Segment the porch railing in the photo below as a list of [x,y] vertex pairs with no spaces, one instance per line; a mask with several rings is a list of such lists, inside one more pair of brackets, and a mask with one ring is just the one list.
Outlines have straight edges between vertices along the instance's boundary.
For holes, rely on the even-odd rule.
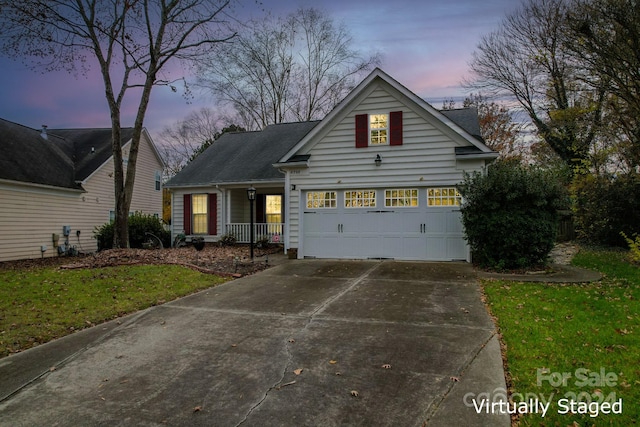
[[[270,242],[277,243],[282,243],[283,237],[284,223],[256,223],[254,226],[254,241],[257,241],[266,237],[268,237]],[[250,223],[227,223],[225,227],[225,233],[234,235],[236,238],[238,243],[250,243]]]

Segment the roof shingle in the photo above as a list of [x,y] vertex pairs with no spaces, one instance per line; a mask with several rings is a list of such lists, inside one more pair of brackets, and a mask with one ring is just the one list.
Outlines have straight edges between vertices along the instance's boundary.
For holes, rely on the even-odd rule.
[[[47,131],[45,139],[40,131],[2,119],[0,119],[0,179],[81,190],[80,182],[87,178],[91,173],[111,157],[111,129],[52,129]],[[132,128],[124,128],[122,132],[122,145],[131,139]]]
[[286,123],[267,126],[264,130],[252,132],[225,133],[213,144],[191,162],[167,183],[165,187],[175,187],[189,185],[200,186],[218,183],[234,183],[284,180],[284,175],[271,165],[277,162],[307,134],[319,121]]

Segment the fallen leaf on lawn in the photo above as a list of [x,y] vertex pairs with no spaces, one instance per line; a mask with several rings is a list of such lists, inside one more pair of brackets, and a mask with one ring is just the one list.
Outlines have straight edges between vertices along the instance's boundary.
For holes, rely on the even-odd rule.
[[337,361],[335,360],[331,360],[330,359],[329,364],[337,364]]
[[350,390],[352,391],[350,392],[352,396],[356,397],[360,396],[359,395],[358,391],[354,390]]
[[297,369],[293,371],[295,375],[300,375],[302,373],[303,369],[304,368],[301,368]]
[[385,369],[391,369],[391,365],[389,364],[383,364],[381,367]]
[[202,410],[202,407],[201,406],[197,406],[193,408],[193,412],[198,412]]
[[626,329],[615,329],[616,332],[621,335],[625,335],[629,334],[629,331]]
[[453,382],[457,382],[459,381],[459,377],[451,376],[450,378]]

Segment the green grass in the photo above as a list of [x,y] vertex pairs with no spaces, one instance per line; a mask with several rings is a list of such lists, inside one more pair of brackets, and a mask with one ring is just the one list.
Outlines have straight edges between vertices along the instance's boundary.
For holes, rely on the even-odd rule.
[[47,267],[27,269],[0,270],[0,357],[61,337],[77,330],[186,295],[225,282],[226,278],[201,273],[180,266],[162,265],[144,265],[75,270],[62,270],[55,267]]
[[[530,414],[519,418],[520,426],[585,426],[600,425],[625,426],[638,424],[640,409],[640,269],[626,261],[626,252],[595,250],[582,250],[573,260],[574,265],[598,270],[605,275],[602,281],[589,284],[556,284],[497,281],[483,281],[487,302],[498,323],[506,349],[507,369],[515,399],[521,396],[551,398],[551,405],[545,417]],[[586,414],[558,414],[562,408],[558,402],[562,398],[586,401],[622,400],[622,414],[599,414],[596,418]],[[570,375],[563,384],[559,377],[564,373]]]

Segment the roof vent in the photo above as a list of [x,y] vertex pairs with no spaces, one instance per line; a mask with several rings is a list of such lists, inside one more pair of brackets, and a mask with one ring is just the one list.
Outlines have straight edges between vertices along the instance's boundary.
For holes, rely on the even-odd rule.
[[48,139],[47,130],[48,125],[42,125],[41,137],[46,140]]

